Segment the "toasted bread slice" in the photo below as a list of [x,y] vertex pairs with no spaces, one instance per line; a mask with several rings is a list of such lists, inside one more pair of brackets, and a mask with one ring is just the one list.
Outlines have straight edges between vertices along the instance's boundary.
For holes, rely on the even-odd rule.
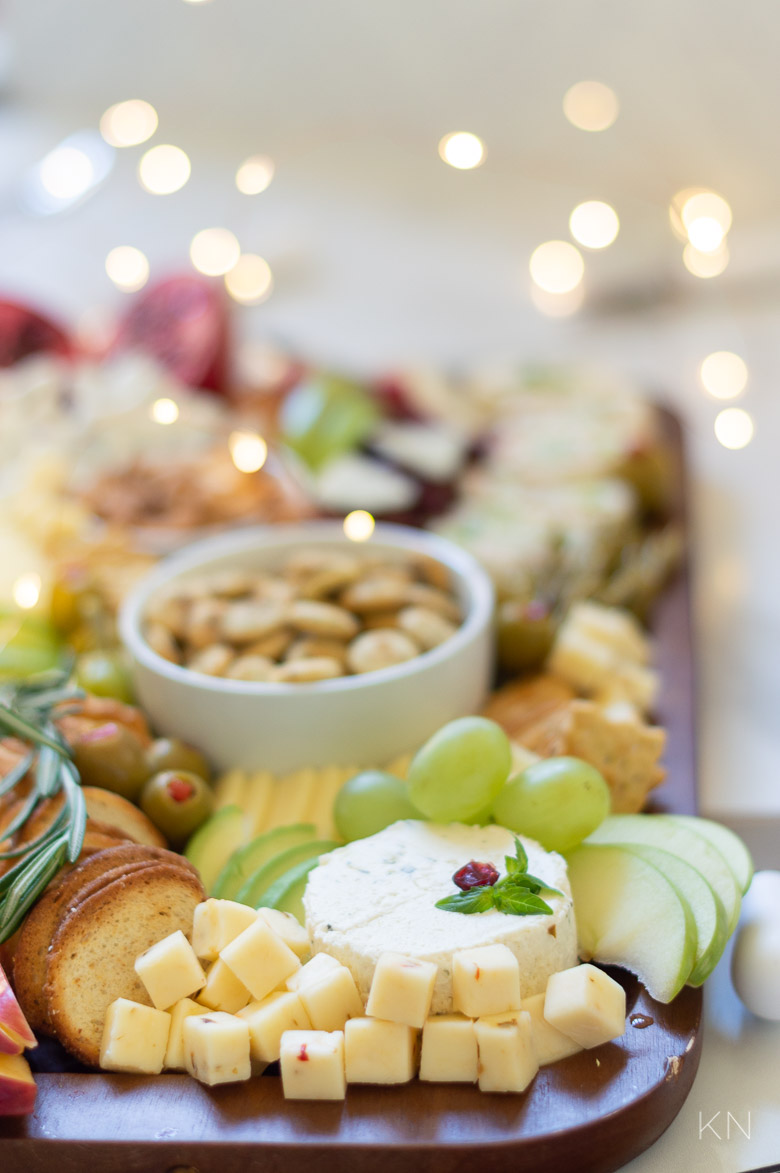
[[47,954],[61,919],[78,904],[84,892],[96,881],[106,877],[117,878],[122,870],[164,862],[196,873],[187,860],[163,849],[134,844],[107,847],[80,861],[77,867],[61,871],[56,882],[49,887],[27,916],[19,932],[13,959],[13,976],[17,996],[34,1032],[51,1033],[51,1028],[44,992]]
[[168,863],[158,863],[107,884],[76,906],[61,922],[49,953],[45,991],[51,1021],[58,1039],[73,1055],[86,1064],[98,1066],[106,1009],[118,996],[149,1005],[149,998],[133,967],[138,955],[160,939],[179,929],[191,936],[194,909],[206,896],[200,881],[190,872]]
[[116,793],[96,787],[84,786],[83,791],[88,814],[91,818],[120,829],[126,837],[138,843],[146,844],[163,848],[167,847],[167,841],[151,820],[134,804]]

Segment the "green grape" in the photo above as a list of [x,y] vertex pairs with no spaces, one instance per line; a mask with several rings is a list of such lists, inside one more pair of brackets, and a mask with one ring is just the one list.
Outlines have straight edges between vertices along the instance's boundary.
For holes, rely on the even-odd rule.
[[483,717],[464,717],[449,723],[438,730],[418,752],[411,764],[408,777],[410,797],[415,806],[429,818],[442,822],[457,821],[472,822],[482,816],[486,808],[495,801],[509,774],[511,767],[511,752],[509,740],[499,725]]
[[331,460],[356,448],[365,440],[376,424],[378,413],[376,406],[366,391],[358,385],[330,376],[320,376],[298,385],[287,397],[281,411],[282,437],[289,448],[293,449],[312,470],[317,471]]
[[574,757],[554,757],[537,761],[508,782],[498,796],[493,809],[494,818],[498,824],[537,840],[546,850],[569,852],[597,828],[610,812],[610,791],[602,775],[590,764]]
[[418,819],[422,816],[411,803],[406,784],[394,775],[377,770],[366,770],[349,779],[339,791],[334,804],[334,821],[340,835],[347,841],[368,837],[401,819]]
[[77,684],[91,694],[102,697],[114,698],[123,702],[132,704],[135,699],[127,663],[121,651],[104,651],[97,650],[84,653],[78,657],[75,668],[75,677]]

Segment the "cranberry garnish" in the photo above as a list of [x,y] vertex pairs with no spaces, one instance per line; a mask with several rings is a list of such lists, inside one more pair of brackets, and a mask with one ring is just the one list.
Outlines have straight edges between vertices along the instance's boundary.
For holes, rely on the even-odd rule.
[[491,864],[472,860],[457,871],[452,878],[457,887],[464,891],[479,887],[492,885],[499,879],[499,871]]
[[175,801],[181,803],[192,797],[195,792],[195,786],[188,780],[179,776],[170,779],[167,783],[166,788],[171,798]]

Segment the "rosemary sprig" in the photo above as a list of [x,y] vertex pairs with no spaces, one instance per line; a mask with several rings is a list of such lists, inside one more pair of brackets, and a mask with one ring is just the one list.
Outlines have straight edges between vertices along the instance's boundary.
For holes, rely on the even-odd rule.
[[42,802],[62,793],[63,803],[52,824],[31,841],[16,847],[9,845],[0,854],[0,860],[18,860],[0,879],[0,944],[14,933],[27,913],[65,862],[75,862],[81,850],[86,824],[86,808],[78,773],[72,761],[68,745],[53,722],[53,710],[67,702],[82,699],[83,691],[67,686],[68,670],[61,670],[4,690],[0,696],[0,729],[30,743],[28,752],[0,783],[0,797],[7,794],[29,774],[32,785],[16,815],[2,831],[3,839],[7,841],[24,826]]

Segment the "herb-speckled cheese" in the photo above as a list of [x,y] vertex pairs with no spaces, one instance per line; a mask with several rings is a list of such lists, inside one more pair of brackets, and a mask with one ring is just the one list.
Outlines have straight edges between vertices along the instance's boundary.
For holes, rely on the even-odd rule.
[[494,910],[469,916],[435,908],[436,901],[457,891],[451,875],[471,859],[492,864],[505,875],[504,855],[515,855],[514,836],[504,828],[401,821],[366,839],[355,841],[328,854],[311,874],[303,899],[313,952],[325,951],[350,968],[363,1000],[367,998],[377,960],[383,952],[392,951],[436,963],[439,967],[430,1014],[452,1012],[452,954],[459,949],[498,943],[508,946],[518,958],[523,997],[544,991],[549,975],[577,964],[575,919],[565,862],[559,854],[546,852],[536,841],[520,837],[529,859],[528,871],[564,892],[564,896],[544,895],[553,910],[553,915],[516,916]]

